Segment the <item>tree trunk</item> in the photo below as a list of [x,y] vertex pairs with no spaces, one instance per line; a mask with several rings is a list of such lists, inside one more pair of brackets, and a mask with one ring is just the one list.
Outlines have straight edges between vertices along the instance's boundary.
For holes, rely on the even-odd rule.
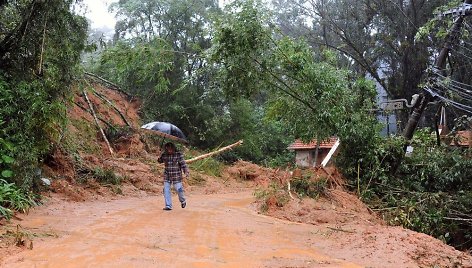
[[205,154],[204,154],[188,160],[186,160],[186,163],[190,163],[207,158],[231,149],[240,145],[243,144],[243,140],[239,140],[239,141],[228,146],[222,148],[218,150]]
[[92,114],[94,118],[95,122],[101,133],[103,138],[106,143],[111,156],[112,157],[114,157],[114,153],[108,140],[103,130],[100,126],[95,112],[92,104],[88,97],[88,96],[85,90],[83,90],[83,93],[86,100],[90,108]]

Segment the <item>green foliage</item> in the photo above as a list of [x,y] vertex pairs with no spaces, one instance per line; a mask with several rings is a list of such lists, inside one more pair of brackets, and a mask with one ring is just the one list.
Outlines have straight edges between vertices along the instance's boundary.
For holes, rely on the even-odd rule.
[[[291,154],[286,148],[294,139],[282,122],[267,119],[263,108],[245,99],[240,99],[232,102],[227,117],[227,121],[222,134],[219,138],[221,140],[221,144],[225,143],[229,140],[236,140],[240,139],[244,140],[243,145],[238,147],[231,151],[222,155],[224,159],[231,162],[241,158],[259,164],[270,165],[271,161],[277,161],[274,159],[288,159],[290,163],[293,159],[289,159]],[[282,164],[287,164],[287,161]]]
[[[13,176],[13,172],[11,169],[13,164],[15,160],[9,155],[11,155],[14,148],[13,144],[4,140],[4,139],[0,138],[0,172],[1,177],[6,178],[10,178]],[[1,127],[2,123],[0,120],[0,125]]]
[[101,55],[100,64],[95,71],[108,79],[121,85],[127,92],[140,97],[145,100],[150,94],[162,93],[168,90],[169,83],[164,74],[172,68],[169,63],[172,59],[172,53],[168,51],[170,48],[164,40],[157,38],[148,42],[134,42],[120,41],[114,46],[104,51]]
[[92,170],[92,172],[91,177],[95,179],[98,182],[102,184],[109,185],[120,185],[123,179],[122,177],[117,175],[112,169],[108,168],[104,169],[100,168],[96,168]]
[[10,156],[14,157],[18,160],[13,168],[17,169],[17,178],[22,185],[22,177],[26,175],[21,171],[27,170],[29,166],[35,166],[39,156],[47,152],[49,148],[51,140],[55,140],[58,134],[58,126],[63,121],[64,109],[63,105],[58,102],[52,102],[47,100],[51,97],[46,93],[46,89],[42,83],[37,81],[29,82],[22,81],[14,87],[3,88],[0,92],[0,98],[4,104],[0,109],[0,113],[6,122],[3,126],[1,135],[10,141],[14,145],[10,151]]
[[62,140],[62,145],[63,143],[65,149],[71,153],[76,153],[79,149],[85,152],[91,153],[95,153],[100,151],[100,146],[96,140],[96,126],[87,122],[87,121],[76,119],[70,119],[68,123],[78,130],[76,131],[67,131],[63,133],[64,137]]
[[192,170],[199,171],[207,175],[219,177],[221,176],[221,173],[224,168],[224,164],[217,160],[211,157],[202,160],[191,163],[190,166]]
[[290,200],[289,194],[285,191],[281,185],[275,182],[271,182],[271,184],[266,188],[262,188],[258,189],[254,192],[254,196],[261,201],[261,206],[260,208],[262,212],[267,212],[270,208],[274,206],[278,207],[282,207],[286,205]]
[[189,6],[187,1],[181,0],[174,1],[158,0],[141,1],[131,0],[116,2],[111,7],[120,16],[116,28],[115,45],[106,49],[102,54],[99,63],[93,70],[98,74],[117,83],[129,93],[134,96],[138,96],[143,101],[141,111],[143,121],[169,121],[178,126],[186,133],[191,143],[201,147],[214,146],[219,143],[212,138],[220,133],[219,126],[225,122],[220,119],[224,112],[225,104],[218,87],[209,86],[212,68],[202,54],[210,45],[210,37],[208,33],[211,14],[218,11],[216,2],[207,0],[194,2]]
[[309,197],[315,199],[321,196],[326,196],[328,192],[327,183],[327,178],[321,178],[314,181],[309,178],[312,176],[304,177],[291,180],[291,188],[301,197]]
[[206,180],[201,174],[197,173],[192,173],[190,177],[187,181],[188,181],[189,185],[196,186],[201,186],[205,185],[206,181]]
[[443,146],[435,147],[435,138],[430,129],[423,129],[415,133],[412,142],[414,150],[411,156],[404,158],[401,163],[397,160],[403,158],[403,146],[404,142],[403,138],[391,137],[378,140],[357,165],[343,171],[348,177],[351,188],[357,190],[365,202],[383,213],[384,217],[389,223],[402,226],[437,237],[452,245],[462,249],[470,248],[472,244],[472,227],[469,223],[470,217],[470,206],[472,202],[472,183],[470,175],[472,171],[472,161],[469,156],[471,151]]
[[19,188],[13,183],[9,183],[1,178],[0,180],[0,216],[8,219],[13,215],[13,211],[18,211],[24,213],[28,212],[31,207],[37,205],[37,203],[34,199],[33,194],[25,192]]
[[436,8],[434,12],[437,16],[432,18],[419,28],[415,36],[415,41],[422,41],[430,39],[433,37],[441,39],[444,39],[446,35],[451,24],[451,20],[445,20],[440,18],[439,14],[446,11],[456,7],[463,3],[463,1],[457,0],[452,0],[445,4]]
[[32,186],[33,172],[42,156],[48,152],[51,145],[58,140],[62,126],[65,121],[65,110],[63,100],[73,79],[73,73],[77,71],[77,67],[86,37],[87,22],[84,18],[77,15],[70,10],[75,1],[69,0],[52,0],[50,1],[8,1],[0,10],[0,76],[0,99],[2,103],[0,110],[0,117],[4,121],[0,135],[0,139],[7,141],[13,145],[8,155],[16,160],[11,167],[14,172],[11,179],[27,188]]
[[109,141],[109,142],[113,143],[122,137],[128,137],[134,133],[134,131],[131,127],[124,125],[126,126],[119,126],[109,127],[105,129],[105,134]]
[[220,84],[224,89],[227,96],[234,98],[238,98],[244,96],[252,96],[266,86],[264,82],[268,79],[266,69],[268,64],[267,60],[269,55],[268,52],[271,42],[271,36],[272,32],[266,23],[268,18],[267,12],[263,10],[262,2],[257,0],[251,0],[247,1],[234,1],[225,7],[225,14],[215,21],[215,29],[213,41],[213,47],[209,50],[211,60],[223,67],[218,69],[218,80],[225,82]]
[[[375,117],[366,112],[372,108],[375,91],[373,84],[364,79],[356,80],[351,78],[348,71],[340,69],[335,65],[333,54],[328,52],[318,57],[326,60],[321,62],[315,58],[310,47],[304,41],[298,41],[288,38],[277,40],[272,40],[273,32],[267,27],[270,23],[262,8],[252,1],[236,2],[234,7],[230,6],[223,19],[216,24],[215,37],[215,43],[211,51],[212,60],[222,66],[219,73],[223,84],[229,96],[254,96],[256,92],[262,95],[269,93],[268,118],[280,120],[289,134],[307,141],[315,138],[323,140],[333,135],[338,135],[349,143],[348,138],[358,139],[360,143],[367,140],[372,136],[362,137],[357,128],[363,127],[365,131],[375,131]],[[258,39],[257,43],[251,42]]]

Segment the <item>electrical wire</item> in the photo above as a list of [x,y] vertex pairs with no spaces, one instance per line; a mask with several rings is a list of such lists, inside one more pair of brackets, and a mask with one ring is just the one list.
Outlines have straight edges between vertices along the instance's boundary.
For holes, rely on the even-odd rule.
[[470,90],[454,83],[451,82],[449,82],[453,80],[447,80],[449,81],[442,80],[444,81],[438,81],[436,82],[440,85],[439,86],[450,89],[454,91],[457,91],[464,95],[471,96],[472,98],[472,90]]
[[462,55],[463,57],[468,59],[472,61],[472,57],[458,50],[455,50],[456,53]]
[[427,87],[423,89],[430,93],[433,97],[437,97],[438,98],[445,103],[446,103],[458,109],[468,113],[472,114],[472,106],[469,106],[455,101],[442,95],[435,91],[438,88]]
[[450,79],[450,78],[443,75],[439,73],[435,73],[435,75],[436,75],[444,80],[446,80],[446,79],[450,82],[459,86],[464,87],[469,87],[471,91],[472,89],[472,85],[466,84],[453,79]]

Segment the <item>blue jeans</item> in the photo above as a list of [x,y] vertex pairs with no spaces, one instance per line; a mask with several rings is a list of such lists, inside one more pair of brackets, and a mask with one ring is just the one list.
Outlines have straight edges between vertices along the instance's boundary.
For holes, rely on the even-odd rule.
[[[165,206],[168,208],[172,208],[172,201],[171,186],[172,182],[168,181],[164,181],[164,188],[163,193],[164,191]],[[184,194],[184,192],[182,182],[173,182],[175,190],[177,191],[180,203],[185,203],[186,201]]]

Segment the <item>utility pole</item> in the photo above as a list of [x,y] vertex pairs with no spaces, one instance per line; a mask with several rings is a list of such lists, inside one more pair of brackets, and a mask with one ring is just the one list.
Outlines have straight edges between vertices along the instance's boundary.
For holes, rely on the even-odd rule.
[[[472,0],[465,0],[463,4],[457,8],[448,11],[442,14],[442,16],[449,16],[447,15],[457,16],[452,27],[446,36],[444,44],[437,59],[436,60],[431,73],[427,79],[427,84],[434,84],[439,79],[441,79],[439,75],[446,76],[445,72],[446,62],[448,56],[454,42],[458,37],[465,17],[472,14]],[[436,97],[426,88],[423,88],[423,92],[420,93],[418,98],[413,107],[413,110],[409,117],[409,119],[403,133],[404,138],[408,141],[410,141],[421,117],[428,103]]]

